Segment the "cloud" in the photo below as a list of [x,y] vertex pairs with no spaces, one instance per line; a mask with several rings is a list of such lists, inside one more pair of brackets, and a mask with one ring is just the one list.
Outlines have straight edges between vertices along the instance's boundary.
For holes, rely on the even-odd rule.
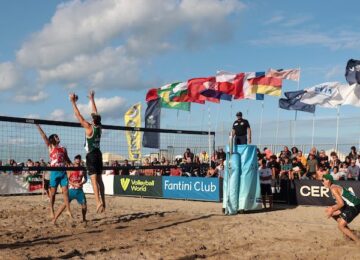
[[48,117],[50,120],[61,121],[70,121],[69,119],[71,118],[69,114],[65,114],[67,113],[63,110],[61,109],[55,109],[55,110],[51,112],[50,116]]
[[17,67],[14,63],[10,62],[3,62],[5,63],[0,63],[0,90],[7,90],[15,87],[21,84],[22,84],[23,80],[21,71]]
[[109,47],[94,55],[81,55],[66,63],[64,63],[52,69],[45,70],[45,69],[39,71],[39,79],[42,84],[45,84],[51,82],[59,82],[66,85],[70,88],[74,88],[78,82],[82,81],[84,85],[94,88],[113,88],[132,89],[142,87],[142,83],[139,79],[138,61],[137,60],[126,55],[126,51],[122,47],[114,48]]
[[150,62],[149,59],[164,52],[185,47],[193,49],[203,47],[203,43],[214,43],[226,41],[231,38],[234,26],[230,21],[229,17],[242,11],[246,6],[238,0],[151,0],[135,0],[129,1],[107,0],[102,1],[92,0],[83,1],[75,0],[58,6],[51,20],[39,31],[32,34],[22,45],[16,53],[16,63],[25,68],[33,70],[38,76],[36,83],[43,85],[54,83],[59,83],[68,88],[77,88],[85,85],[94,88],[109,88],[135,89],[144,88],[151,79],[142,79],[143,71]]
[[253,45],[267,45],[290,46],[316,45],[328,48],[332,50],[347,49],[356,49],[360,48],[360,34],[357,32],[324,32],[318,32],[306,31],[295,30],[288,32],[284,31],[278,32],[273,32],[263,38],[250,41]]
[[283,21],[286,18],[282,15],[278,15],[280,14],[276,15],[275,15],[266,21],[265,20],[264,25],[270,25],[277,24]]
[[[117,96],[109,98],[96,98],[95,100],[98,112],[99,112],[102,117],[102,119],[114,119],[118,120],[123,117],[123,115],[127,109],[128,107],[126,100],[124,98]],[[78,104],[78,107],[85,118],[86,116],[91,114],[91,104],[90,102],[86,104]]]
[[22,103],[29,102],[37,102],[45,100],[48,96],[48,94],[43,91],[41,91],[31,94],[16,94],[14,98],[14,101]]

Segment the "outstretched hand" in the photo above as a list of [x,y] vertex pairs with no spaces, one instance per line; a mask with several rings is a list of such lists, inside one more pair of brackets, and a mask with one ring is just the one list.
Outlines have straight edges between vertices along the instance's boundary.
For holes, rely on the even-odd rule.
[[72,102],[76,102],[77,101],[77,97],[75,93],[70,93],[69,96],[70,101]]
[[325,211],[326,212],[326,216],[329,218],[332,216],[333,212],[333,211],[332,207],[327,207]]
[[88,98],[91,100],[95,99],[94,98],[95,93],[92,89],[90,92],[89,90]]

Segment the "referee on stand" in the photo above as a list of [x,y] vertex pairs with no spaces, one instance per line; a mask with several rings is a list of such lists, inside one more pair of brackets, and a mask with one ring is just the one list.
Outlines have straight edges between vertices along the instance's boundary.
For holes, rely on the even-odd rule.
[[235,115],[237,116],[237,120],[233,123],[232,132],[232,136],[234,137],[235,135],[235,143],[236,145],[247,144],[251,144],[251,129],[248,121],[247,120],[242,118],[242,112],[239,112]]

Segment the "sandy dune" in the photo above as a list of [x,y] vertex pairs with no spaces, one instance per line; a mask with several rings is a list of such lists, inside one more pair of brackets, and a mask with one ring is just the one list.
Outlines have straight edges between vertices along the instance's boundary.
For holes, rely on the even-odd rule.
[[[278,205],[275,211],[231,216],[224,216],[221,212],[221,203],[216,203],[121,197],[107,197],[108,207],[104,214],[96,214],[93,196],[87,196],[89,209],[87,227],[80,223],[80,207],[74,202],[72,203],[75,220],[71,221],[63,214],[55,227],[48,219],[47,201],[42,201],[41,196],[33,196],[15,196],[1,197],[0,216],[0,259],[52,259],[56,258],[93,259],[199,259],[203,258],[218,259],[360,259],[360,247],[344,239],[338,230],[334,221],[324,217],[324,207],[297,207],[289,208]],[[349,226],[360,233],[360,216]]]

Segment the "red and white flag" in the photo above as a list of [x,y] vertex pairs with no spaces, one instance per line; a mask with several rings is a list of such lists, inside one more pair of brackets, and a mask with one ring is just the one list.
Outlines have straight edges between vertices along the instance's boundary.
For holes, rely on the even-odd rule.
[[267,71],[266,76],[267,77],[272,77],[284,79],[296,81],[299,81],[300,79],[300,69],[289,69],[285,70],[279,69],[280,70],[271,69],[271,68]]

